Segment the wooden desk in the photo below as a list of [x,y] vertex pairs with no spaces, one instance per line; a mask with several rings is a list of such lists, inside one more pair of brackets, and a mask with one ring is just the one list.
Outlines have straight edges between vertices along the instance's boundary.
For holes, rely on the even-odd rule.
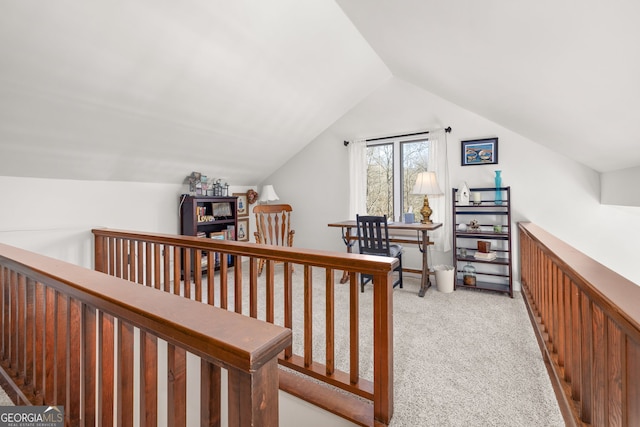
[[[421,282],[421,287],[418,296],[423,297],[427,290],[431,285],[428,266],[427,246],[434,244],[429,239],[428,232],[437,229],[443,225],[440,223],[424,224],[420,223],[412,223],[410,224],[399,222],[388,223],[389,237],[390,242],[409,244],[416,244],[423,255],[422,259]],[[351,254],[353,245],[358,241],[357,234],[351,231],[357,227],[356,220],[347,220],[328,224],[329,227],[340,227],[342,230],[342,238],[347,248],[347,252]],[[394,235],[394,231],[400,230],[407,231],[415,231],[415,237],[408,233],[403,235],[399,234]],[[345,283],[348,279],[348,273],[345,272],[339,283]],[[412,271],[409,269],[403,268],[404,271]]]

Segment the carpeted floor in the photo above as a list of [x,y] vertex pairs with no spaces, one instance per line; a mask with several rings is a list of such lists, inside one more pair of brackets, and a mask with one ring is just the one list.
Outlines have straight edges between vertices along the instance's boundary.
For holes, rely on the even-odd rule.
[[[451,293],[438,292],[435,287],[430,288],[424,298],[417,297],[420,278],[406,273],[404,289],[394,289],[394,414],[391,427],[446,426],[479,426],[537,427],[565,426],[521,296],[517,292],[513,299],[504,294],[473,290],[458,290]],[[348,370],[348,323],[339,321],[347,318],[349,303],[348,286],[339,284],[340,272],[336,272],[335,294],[336,316],[335,328],[336,344],[336,369]],[[313,271],[313,328],[314,360],[324,362],[324,270]],[[371,319],[372,289],[370,285],[360,294],[361,348],[370,350],[372,341]],[[294,286],[294,323],[303,324],[302,286]],[[372,379],[372,354],[364,349],[360,357],[361,377]],[[294,351],[302,355],[302,326],[294,329]],[[276,284],[276,324],[282,324],[281,297]],[[294,283],[301,281],[302,268],[294,270]],[[275,283],[282,283],[281,268],[277,267]]]
[[565,426],[521,296],[518,292],[512,299],[503,294],[461,289],[451,293],[441,293],[431,287],[424,298],[417,298],[418,283],[416,279],[394,292],[395,413],[391,425],[395,427],[406,426]]
[[1,387],[0,390],[0,406],[14,406],[13,402],[11,400],[4,390]]

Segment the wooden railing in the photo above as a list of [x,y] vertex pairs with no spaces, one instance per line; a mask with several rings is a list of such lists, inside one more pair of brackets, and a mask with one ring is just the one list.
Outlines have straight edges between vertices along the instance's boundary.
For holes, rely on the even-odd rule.
[[520,243],[521,277],[524,297],[567,425],[618,426],[640,426],[640,287],[586,256],[533,224],[522,222],[519,226]]
[[[133,285],[127,281],[12,247],[0,244],[0,304],[2,308],[1,355],[3,385],[16,404],[64,405],[66,426],[133,425],[135,408],[139,411],[139,425],[156,426],[159,419],[166,419],[166,425],[185,426],[187,418],[187,355],[200,357],[200,413],[188,413],[203,425],[220,426],[221,411],[221,366],[228,372],[228,423],[234,426],[278,426],[278,369],[277,355],[291,344],[291,332],[287,329],[151,289]],[[160,371],[159,360],[164,360],[165,371]],[[141,375],[134,379],[136,368]]]
[[[203,238],[102,229],[93,231],[95,238],[95,268],[100,271],[151,287],[281,325],[293,330],[293,343],[279,356],[279,363],[286,368],[280,371],[280,388],[357,424],[367,426],[389,424],[393,413],[393,350],[392,271],[398,261],[392,258],[309,250]],[[350,279],[344,299],[348,299],[348,314],[337,313],[335,295],[335,281],[342,271],[348,272]],[[373,276],[374,288],[372,306],[362,307],[357,277],[358,272]],[[335,322],[349,325],[348,337],[335,337]],[[363,377],[361,362],[371,358],[372,377]],[[361,334],[372,334],[372,347],[361,348]],[[277,284],[275,278],[275,263],[284,263],[282,278]],[[324,342],[323,356],[314,355],[314,341]],[[361,317],[368,313],[371,330],[361,330]],[[337,367],[337,356],[348,355],[348,367]],[[266,263],[265,274],[258,276],[258,264],[261,259]],[[313,308],[320,304],[325,316],[314,316]],[[301,312],[301,320],[294,322],[294,315]],[[216,265],[215,271],[206,267]]]

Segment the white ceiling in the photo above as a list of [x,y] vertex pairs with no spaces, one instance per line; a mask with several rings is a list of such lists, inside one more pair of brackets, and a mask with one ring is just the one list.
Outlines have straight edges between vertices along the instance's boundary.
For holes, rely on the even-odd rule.
[[393,75],[440,96],[602,172],[640,166],[639,133],[634,129],[640,115],[640,27],[635,22],[640,15],[640,1],[518,0],[404,0],[386,1],[356,0],[243,0],[239,1],[171,0],[105,0],[99,1],[59,0],[47,2],[3,1],[0,22],[0,175],[178,183],[193,170],[215,174],[237,185],[257,184]]
[[640,26],[640,2],[620,0],[607,1],[593,0],[489,0],[397,0],[393,1],[337,0],[341,7],[389,68],[393,74],[442,97],[601,172],[640,166],[640,135],[636,128],[640,120]]
[[274,171],[379,85],[380,81],[391,77],[388,69],[333,1],[320,0],[220,1],[196,0],[108,0],[97,1],[61,0],[38,2],[12,0],[3,2],[0,25],[0,175],[179,183],[192,171],[213,173],[238,185],[256,183]]

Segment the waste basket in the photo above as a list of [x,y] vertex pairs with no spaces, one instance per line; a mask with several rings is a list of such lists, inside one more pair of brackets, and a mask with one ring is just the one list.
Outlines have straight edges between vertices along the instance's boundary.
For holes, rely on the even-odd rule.
[[454,267],[447,265],[439,265],[434,267],[435,275],[436,282],[438,291],[445,293],[451,293],[454,289]]

